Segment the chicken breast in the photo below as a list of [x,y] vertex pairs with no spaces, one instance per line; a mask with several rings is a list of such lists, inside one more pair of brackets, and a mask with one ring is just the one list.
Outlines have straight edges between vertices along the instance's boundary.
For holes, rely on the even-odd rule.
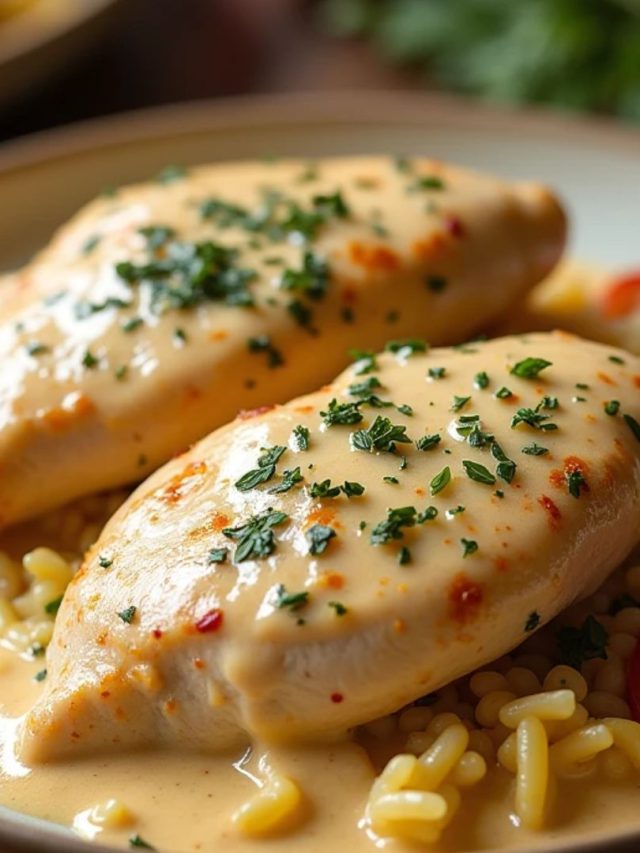
[[348,347],[378,349],[389,338],[419,334],[439,343],[463,340],[546,274],[557,260],[564,242],[565,219],[555,199],[537,184],[509,184],[427,160],[398,163],[381,157],[326,160],[313,167],[294,161],[228,164],[196,169],[187,176],[165,174],[163,181],[124,189],[94,202],[76,217],[27,268],[4,281],[0,323],[0,528],[85,494],[140,480],[157,466],[245,408],[284,401],[326,382],[348,363]]
[[31,761],[104,748],[122,748],[154,742],[218,750],[254,734],[272,740],[325,738],[396,709],[506,652],[580,596],[591,592],[640,540],[640,358],[559,333],[543,333],[426,352],[418,340],[357,362],[330,386],[284,405],[243,417],[216,432],[151,476],[116,513],[64,596],[48,655],[47,691],[26,719],[23,735],[25,757]]

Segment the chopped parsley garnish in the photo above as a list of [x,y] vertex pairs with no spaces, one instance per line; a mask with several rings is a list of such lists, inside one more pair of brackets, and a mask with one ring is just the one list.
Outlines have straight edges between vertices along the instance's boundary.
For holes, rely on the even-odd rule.
[[37,341],[32,341],[25,344],[25,349],[30,356],[35,356],[43,354],[49,352],[49,347],[41,342]]
[[636,439],[636,440],[640,442],[640,424],[635,418],[628,414],[624,414],[623,418],[629,428]]
[[275,540],[272,528],[281,524],[288,520],[288,515],[280,511],[269,509],[259,515],[250,517],[247,522],[232,528],[223,528],[222,533],[229,538],[237,540],[237,546],[234,555],[234,562],[238,563],[251,558],[259,558],[269,556],[275,549]]
[[474,386],[479,389],[485,389],[489,386],[490,382],[489,376],[485,371],[481,371],[474,376]]
[[463,548],[463,558],[467,557],[478,551],[478,545],[476,541],[464,538],[460,538],[460,542]]
[[408,338],[410,339],[390,340],[385,345],[385,351],[393,353],[403,358],[407,358],[416,353],[423,353],[427,351],[428,345],[425,340],[417,338]]
[[499,399],[507,399],[513,396],[513,392],[508,388],[503,386],[495,392],[495,397]]
[[430,483],[430,491],[431,495],[436,495],[446,487],[451,480],[451,472],[448,465],[437,474],[433,478]]
[[29,653],[34,657],[39,657],[44,655],[46,650],[44,645],[38,642],[32,644],[29,649]]
[[535,409],[527,408],[526,407],[518,409],[515,415],[513,415],[511,422],[511,428],[516,428],[521,422],[535,429],[546,431],[556,430],[558,428],[556,424],[548,422],[550,417],[539,412],[541,408],[551,408],[545,405],[545,398],[542,399]]
[[45,604],[44,609],[45,612],[50,615],[56,615],[61,605],[63,599],[63,595],[60,596],[52,600]]
[[241,491],[247,491],[254,488],[260,484],[266,482],[274,476],[276,469],[276,465],[282,455],[286,450],[286,446],[276,446],[269,448],[261,448],[262,453],[257,462],[258,467],[249,471],[241,477],[235,483],[235,487]]
[[175,237],[176,233],[173,228],[165,226],[147,226],[139,229],[139,233],[145,238],[148,248],[152,250],[156,250],[164,246],[167,242]]
[[321,482],[311,484],[309,491],[310,496],[314,498],[334,498],[340,495],[341,490],[340,486],[331,486],[331,479],[326,479]]
[[351,437],[353,447],[359,450],[368,451],[395,452],[395,443],[411,443],[411,439],[406,434],[406,425],[394,425],[387,417],[377,416],[373,423],[365,430],[359,430],[353,433]]
[[496,475],[506,482],[511,483],[515,475],[517,466],[515,462],[507,457],[502,448],[494,439],[491,444],[491,454],[498,462],[496,469]]
[[510,371],[510,373],[522,378],[536,378],[541,371],[552,365],[552,363],[542,358],[528,357],[515,364]]
[[474,481],[489,485],[494,485],[496,481],[495,477],[486,467],[479,463],[469,460],[463,460],[462,464],[468,477]]
[[445,185],[443,181],[440,177],[432,175],[428,175],[426,176],[421,176],[416,178],[412,184],[408,187],[409,191],[428,190],[445,190]]
[[206,301],[222,301],[229,305],[246,306],[253,305],[253,298],[247,286],[255,277],[255,271],[235,266],[238,251],[209,241],[193,243],[174,240],[166,244],[163,255],[160,259],[153,255],[147,263],[137,265],[128,261],[117,263],[115,268],[119,277],[131,285],[145,284],[151,290],[151,307],[157,314],[172,309],[186,309]]
[[396,406],[397,411],[407,416],[412,416],[414,412],[413,408],[408,404],[400,404]]
[[302,425],[297,425],[292,432],[293,439],[295,446],[298,451],[305,451],[309,449],[310,434],[308,428]]
[[99,363],[99,359],[92,354],[89,349],[84,354],[81,362],[84,367],[91,369],[95,367]]
[[371,351],[356,349],[352,349],[347,353],[355,363],[354,368],[354,375],[364,375],[378,369],[378,365],[376,359],[375,354]]
[[398,563],[401,565],[408,565],[411,561],[411,555],[410,551],[406,546],[402,546],[398,553]]
[[279,609],[287,609],[291,611],[297,611],[308,604],[309,594],[307,591],[292,593],[287,592],[286,588],[282,583],[276,587],[276,607]]
[[416,522],[420,524],[425,523],[423,522],[434,520],[438,515],[438,509],[434,506],[429,506],[425,509],[416,516]]
[[528,616],[526,620],[524,628],[525,632],[530,632],[536,629],[540,622],[540,616],[537,611],[532,611]]
[[454,395],[454,397],[450,409],[455,412],[460,411],[468,403],[471,398],[470,396],[462,396]]
[[98,561],[99,566],[102,568],[110,568],[113,564],[113,559],[100,554]]
[[416,442],[416,448],[421,451],[427,451],[436,447],[440,443],[441,439],[440,434],[436,434],[421,436]]
[[46,668],[37,672],[34,676],[34,680],[38,681],[36,682],[41,682],[45,680],[47,676],[47,670]]
[[348,388],[348,393],[352,396],[363,398],[367,398],[373,394],[378,389],[383,388],[382,384],[376,376],[369,376],[367,379],[350,384]]
[[447,285],[447,279],[441,276],[435,275],[429,275],[426,279],[426,285],[429,290],[434,293],[441,293],[446,289]]
[[565,474],[566,481],[569,493],[575,498],[579,498],[583,489],[587,488],[587,483],[581,471],[577,469],[573,469]]
[[326,261],[311,251],[305,251],[301,269],[297,270],[288,267],[281,276],[280,285],[282,289],[299,292],[313,299],[321,299],[326,293],[330,279],[329,267]]
[[144,322],[141,317],[134,316],[126,319],[122,322],[121,326],[122,332],[129,333],[134,331],[141,326]]
[[173,335],[174,341],[179,345],[185,345],[188,339],[186,331],[180,327],[176,327],[173,331]]
[[298,324],[303,327],[309,327],[313,318],[313,311],[299,299],[294,299],[287,304],[287,310]]
[[209,552],[207,559],[208,564],[222,563],[226,562],[228,554],[228,549],[225,547],[221,547],[217,548],[212,548]]
[[319,523],[315,523],[306,532],[306,537],[309,544],[309,553],[312,555],[318,555],[323,553],[326,549],[330,540],[337,536],[336,531],[331,527]]
[[119,365],[114,371],[114,375],[117,380],[121,381],[125,379],[128,373],[128,365]]
[[543,396],[537,408],[547,409],[554,410],[559,407],[559,401],[557,397]]
[[395,484],[393,485],[399,484],[399,479],[396,477],[387,475],[382,477],[383,481],[390,484]]
[[334,609],[336,616],[345,616],[348,612],[348,608],[340,602],[336,601],[329,601],[328,606]]
[[428,376],[433,379],[443,379],[446,374],[446,367],[432,367],[428,369]]
[[281,481],[276,485],[267,490],[271,494],[280,494],[288,491],[296,485],[303,481],[303,477],[299,466],[293,469],[286,469],[283,471]]
[[607,401],[604,405],[604,410],[607,415],[612,416],[616,416],[620,409],[620,402],[616,400]]
[[134,618],[137,611],[137,606],[132,605],[117,613],[118,617],[126,624],[131,624]]
[[521,452],[527,455],[538,456],[544,455],[548,453],[548,448],[538,445],[535,441],[530,444],[522,447]]
[[464,513],[466,509],[464,505],[459,505],[451,508],[446,511],[446,515],[449,517],[452,517],[456,515]]
[[618,356],[614,355],[610,355],[608,358],[609,361],[616,364],[620,365],[624,365],[625,363],[624,359]]
[[345,481],[341,487],[341,488],[344,493],[348,498],[360,496],[364,493],[365,487],[361,484],[357,482],[351,481]]
[[326,426],[355,424],[363,420],[363,416],[359,409],[361,402],[338,403],[337,399],[333,398],[329,403],[327,410],[319,412]]
[[254,337],[250,337],[247,341],[247,346],[251,352],[266,352],[268,367],[273,368],[283,365],[284,361],[281,352],[274,346],[269,336],[265,335]]
[[370,536],[370,543],[373,545],[385,544],[395,539],[401,539],[404,535],[403,528],[416,526],[417,518],[417,513],[415,507],[409,506],[387,510],[387,519],[378,523],[373,529]]
[[101,235],[92,235],[86,239],[81,248],[81,252],[85,255],[89,254],[96,248],[99,243],[101,239]]
[[606,647],[608,640],[608,633],[602,624],[593,615],[588,615],[581,627],[565,626],[558,632],[557,637],[558,648],[562,662],[577,669],[586,661],[597,658],[607,659]]

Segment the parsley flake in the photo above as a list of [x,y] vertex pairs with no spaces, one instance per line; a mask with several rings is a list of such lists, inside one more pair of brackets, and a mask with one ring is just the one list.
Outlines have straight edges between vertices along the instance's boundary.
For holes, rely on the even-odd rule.
[[496,481],[495,477],[486,467],[479,463],[469,460],[463,460],[462,464],[468,477],[474,481],[489,485],[494,485]]
[[309,553],[315,556],[323,553],[326,549],[330,541],[337,535],[335,530],[331,527],[319,523],[315,523],[306,532],[306,537],[309,544]]
[[238,542],[234,555],[234,562],[238,563],[251,558],[259,558],[269,556],[275,549],[275,540],[272,528],[281,524],[288,520],[288,515],[280,511],[268,509],[260,515],[252,516],[244,523],[232,528],[223,528],[222,534]]
[[248,491],[269,480],[274,476],[276,469],[276,464],[282,455],[286,450],[286,446],[276,446],[269,448],[261,448],[262,453],[257,462],[258,467],[247,472],[234,483],[235,487],[241,491]]
[[463,548],[463,558],[467,557],[478,551],[478,543],[474,540],[470,540],[465,538],[461,538],[460,542]]
[[448,465],[437,474],[433,478],[430,483],[430,491],[431,495],[435,495],[442,491],[447,486],[451,480],[451,472]]
[[514,365],[510,371],[511,374],[522,378],[536,378],[540,372],[552,365],[552,363],[542,358],[527,357]]
[[134,618],[137,611],[137,607],[132,605],[117,613],[118,617],[126,624],[131,624]]

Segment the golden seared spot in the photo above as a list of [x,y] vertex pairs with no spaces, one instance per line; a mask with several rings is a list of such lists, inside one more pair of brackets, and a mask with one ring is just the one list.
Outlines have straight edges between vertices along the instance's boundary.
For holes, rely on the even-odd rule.
[[449,586],[448,592],[449,610],[450,617],[457,623],[463,625],[471,621],[477,616],[479,608],[483,600],[483,586],[469,578],[464,572],[459,572]]
[[220,330],[215,330],[209,333],[209,339],[213,341],[221,341],[227,339],[229,336],[229,331],[222,329],[218,329]]
[[354,241],[349,244],[348,250],[350,259],[353,263],[366,269],[372,271],[392,271],[398,269],[400,265],[400,261],[396,252],[385,246],[373,244],[364,244],[358,241]]

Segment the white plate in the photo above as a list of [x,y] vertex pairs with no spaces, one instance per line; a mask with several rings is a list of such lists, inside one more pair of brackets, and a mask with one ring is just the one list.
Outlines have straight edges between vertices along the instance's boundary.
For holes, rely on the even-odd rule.
[[[21,140],[0,148],[0,269],[10,269],[36,251],[78,206],[106,187],[153,176],[166,164],[183,164],[271,155],[297,155],[310,158],[328,154],[376,152],[432,155],[514,177],[541,178],[558,190],[568,204],[574,225],[572,250],[584,258],[619,266],[640,264],[640,134],[605,122],[571,122],[545,116],[490,110],[457,100],[398,93],[358,93],[250,98],[157,109],[90,123]],[[102,850],[71,839],[64,831],[0,808],[0,852]],[[562,845],[565,853],[636,853],[640,848],[640,831],[610,840],[596,839]],[[546,853],[560,853],[550,838]]]

